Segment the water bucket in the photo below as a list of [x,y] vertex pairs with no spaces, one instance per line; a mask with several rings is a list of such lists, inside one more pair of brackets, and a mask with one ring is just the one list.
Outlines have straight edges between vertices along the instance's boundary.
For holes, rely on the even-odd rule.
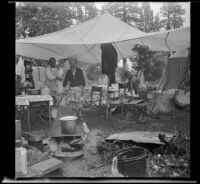
[[125,176],[130,177],[145,177],[146,175],[146,150],[140,147],[129,147],[119,151],[116,153],[118,165],[118,171]]
[[43,149],[43,140],[45,137],[45,133],[31,133],[29,134],[28,143],[29,145],[37,148],[42,151]]
[[62,134],[75,134],[76,132],[76,120],[79,118],[75,116],[64,116],[66,117],[62,117],[59,119],[61,122],[61,130]]

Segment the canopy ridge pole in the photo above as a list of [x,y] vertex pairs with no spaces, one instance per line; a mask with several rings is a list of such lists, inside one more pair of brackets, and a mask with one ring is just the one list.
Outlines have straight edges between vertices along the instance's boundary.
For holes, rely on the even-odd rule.
[[41,48],[43,48],[50,51],[55,53],[63,57],[65,57],[65,56],[52,50],[42,46],[36,45],[38,44],[31,43],[31,44]]
[[101,15],[100,15],[98,19],[91,27],[88,32],[85,33],[80,40],[84,40],[83,39],[94,27],[100,19],[101,18],[103,14]]
[[169,33],[168,31],[166,38],[165,39],[165,43],[169,51],[172,52],[172,51],[168,45],[167,43],[167,39],[169,35]]
[[[84,45],[84,46],[95,59],[98,63],[100,62],[96,57],[86,45]],[[92,47],[92,49],[93,49],[93,48]]]

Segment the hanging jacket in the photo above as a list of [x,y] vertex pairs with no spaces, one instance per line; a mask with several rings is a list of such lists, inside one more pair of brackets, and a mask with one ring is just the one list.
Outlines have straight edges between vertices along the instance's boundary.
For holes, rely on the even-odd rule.
[[110,44],[101,44],[101,47],[100,45],[102,52],[102,74],[106,74],[108,75],[110,79],[109,86],[114,83],[115,83],[115,73],[117,65],[117,59],[118,59],[116,50],[115,49],[112,44],[108,43]]

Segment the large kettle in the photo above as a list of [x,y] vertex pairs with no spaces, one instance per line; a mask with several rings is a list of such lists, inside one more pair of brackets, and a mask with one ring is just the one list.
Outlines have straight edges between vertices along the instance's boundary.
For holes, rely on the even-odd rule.
[[78,117],[74,116],[64,116],[66,117],[62,117],[59,119],[61,122],[61,128],[62,128],[61,130],[62,134],[75,134],[76,132],[77,125],[77,121]]

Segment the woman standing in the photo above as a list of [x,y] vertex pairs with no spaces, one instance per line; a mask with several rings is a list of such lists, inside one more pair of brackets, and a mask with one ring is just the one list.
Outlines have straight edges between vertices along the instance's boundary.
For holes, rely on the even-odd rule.
[[81,118],[81,109],[83,106],[83,99],[85,83],[85,78],[81,69],[77,67],[77,61],[75,58],[72,58],[68,59],[70,64],[70,68],[67,72],[64,79],[63,86],[68,92],[66,96],[65,97],[66,102],[68,103],[71,110],[75,112],[73,113],[80,118]]

